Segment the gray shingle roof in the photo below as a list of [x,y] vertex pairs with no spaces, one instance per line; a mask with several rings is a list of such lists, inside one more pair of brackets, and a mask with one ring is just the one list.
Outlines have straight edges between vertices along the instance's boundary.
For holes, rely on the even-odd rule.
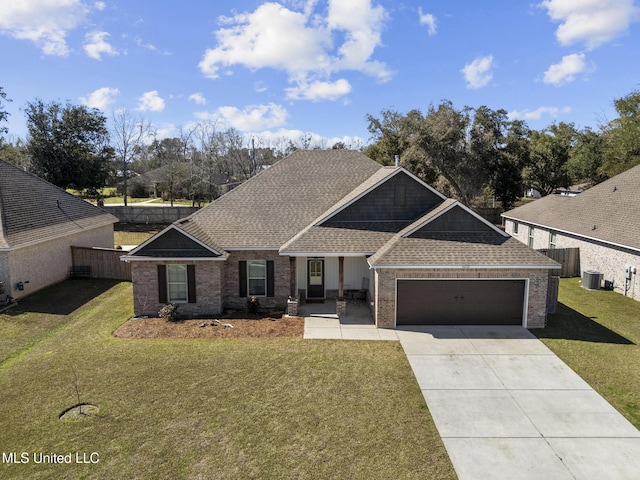
[[471,230],[443,231],[426,229],[430,222],[439,220],[449,212],[453,212],[455,208],[462,208],[458,201],[448,199],[392,237],[377,253],[369,258],[369,264],[374,268],[397,267],[458,267],[462,268],[477,267],[493,268],[498,267],[559,268],[559,264],[516,240],[496,231],[478,229],[474,224],[477,220],[469,213]]
[[406,222],[401,224],[390,222],[383,223],[364,223],[345,225],[339,227],[313,226],[305,230],[303,235],[296,237],[290,242],[283,246],[280,252],[284,255],[294,255],[316,253],[322,252],[328,254],[350,253],[371,254],[375,252],[380,248],[399,230],[406,226]]
[[10,248],[74,233],[114,223],[118,221],[114,216],[32,174],[26,172],[10,163],[0,160],[0,248]]
[[550,195],[504,213],[504,217],[578,235],[640,250],[640,177],[640,164],[573,197]]
[[332,151],[298,151],[281,160],[248,181],[222,196],[208,206],[188,217],[188,221],[180,224],[180,228],[207,244],[218,245],[227,250],[240,249],[279,249],[282,245],[377,172],[384,167],[358,152],[336,150]]

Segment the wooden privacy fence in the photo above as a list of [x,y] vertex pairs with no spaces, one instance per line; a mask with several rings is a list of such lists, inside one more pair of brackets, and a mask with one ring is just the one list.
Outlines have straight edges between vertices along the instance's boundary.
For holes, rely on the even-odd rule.
[[560,277],[564,278],[571,277],[580,277],[580,253],[579,248],[561,248],[559,249],[544,249],[538,250],[543,254],[561,264]]
[[547,314],[555,314],[557,311],[558,296],[559,284],[559,276],[549,275],[549,280],[547,294]]
[[72,271],[88,270],[81,267],[89,267],[88,276],[95,278],[100,278],[122,280],[131,280],[131,264],[120,261],[120,257],[128,252],[120,249],[116,249],[95,247],[85,247],[71,246],[72,256]]

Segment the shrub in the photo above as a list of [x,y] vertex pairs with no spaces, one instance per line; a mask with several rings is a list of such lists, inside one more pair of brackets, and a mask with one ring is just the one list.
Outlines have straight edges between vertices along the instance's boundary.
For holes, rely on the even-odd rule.
[[257,314],[260,306],[258,298],[256,296],[252,296],[247,299],[247,308],[250,314]]
[[158,312],[159,317],[166,319],[168,321],[172,322],[176,320],[176,311],[179,305],[175,304],[167,304],[160,309],[159,314]]

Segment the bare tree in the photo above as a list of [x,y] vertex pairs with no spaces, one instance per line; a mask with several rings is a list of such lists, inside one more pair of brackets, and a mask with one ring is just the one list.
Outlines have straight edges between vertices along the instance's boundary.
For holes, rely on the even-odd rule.
[[127,110],[123,108],[113,114],[112,122],[113,124],[111,133],[112,143],[116,153],[116,159],[122,169],[124,206],[127,205],[129,166],[132,161],[136,146],[141,146],[145,137],[149,135],[151,131],[151,125],[141,117],[135,117]]
[[220,156],[220,136],[218,135],[217,122],[209,121],[200,123],[194,133],[197,143],[198,143],[194,157],[198,180],[193,189],[202,196],[206,197],[209,201],[213,201],[218,194],[216,186],[216,175],[219,171],[218,163]]

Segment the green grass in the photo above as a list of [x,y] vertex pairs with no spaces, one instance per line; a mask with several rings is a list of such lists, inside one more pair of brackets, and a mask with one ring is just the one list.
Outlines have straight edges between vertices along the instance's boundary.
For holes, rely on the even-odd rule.
[[[124,204],[124,196],[111,196],[104,198],[104,205],[115,204]],[[127,204],[133,204],[143,202],[150,200],[155,200],[150,197],[133,197],[127,196]]]
[[122,245],[138,245],[149,239],[152,236],[164,229],[167,225],[153,224],[141,224],[117,223],[114,226],[114,242],[115,246]]
[[581,288],[580,278],[561,279],[559,293],[559,307],[556,315],[549,316],[548,327],[543,330],[532,330],[545,344],[638,428],[640,427],[640,302],[630,299],[611,291],[591,291]]
[[[0,366],[0,452],[98,452],[100,461],[94,465],[58,465],[52,464],[0,465],[1,478],[101,478],[323,479],[456,478],[403,351],[397,342],[308,341],[300,339],[172,340],[127,340],[114,338],[110,333],[131,315],[131,284],[78,280],[48,289],[52,307],[59,292],[72,289],[94,291],[96,296],[78,307],[79,300],[62,311],[64,319],[51,320],[61,311],[48,311],[43,299],[26,298],[11,316],[0,315],[0,337],[4,336],[6,322],[32,318],[23,328],[32,331],[38,314],[45,327],[12,342],[11,350],[22,352]],[[76,403],[75,369],[82,401],[100,406],[98,416],[83,420],[59,421],[59,413]]]

